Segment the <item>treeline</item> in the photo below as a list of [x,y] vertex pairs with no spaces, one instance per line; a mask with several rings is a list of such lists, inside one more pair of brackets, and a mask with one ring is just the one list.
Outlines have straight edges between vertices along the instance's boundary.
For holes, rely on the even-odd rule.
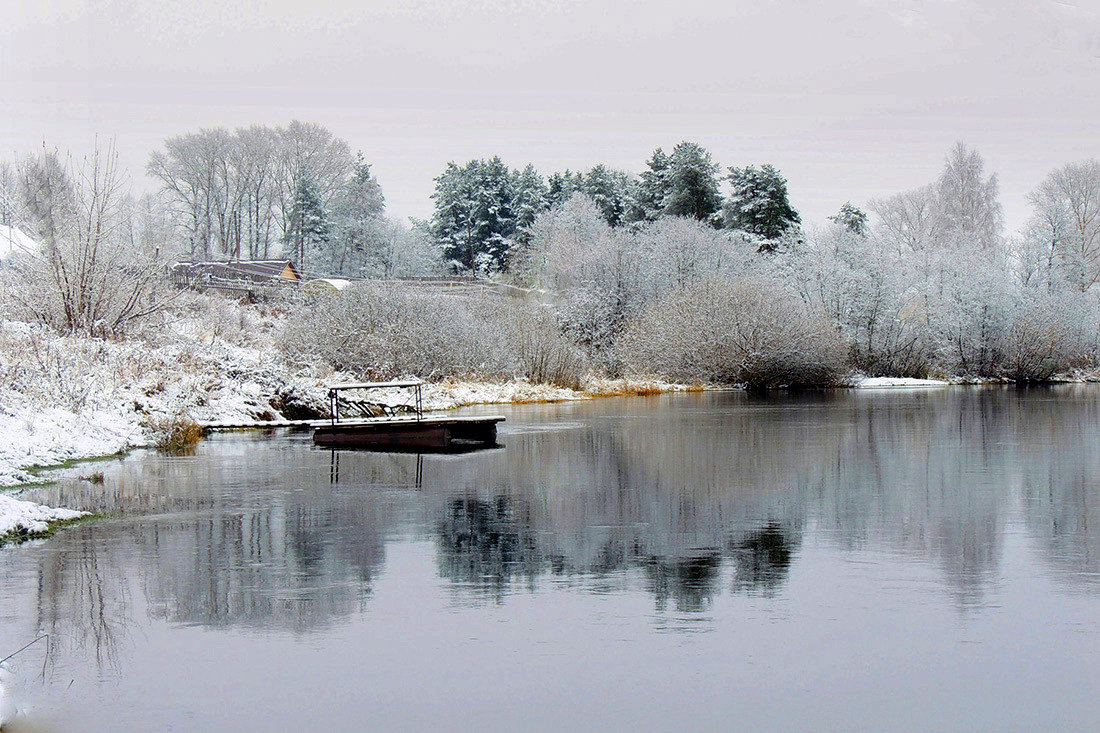
[[[690,195],[701,190],[668,182],[699,177],[666,174],[661,208],[641,209],[634,199],[600,198],[609,179],[639,191],[645,179],[609,175],[606,169],[550,176],[543,191],[531,167],[512,172],[495,159],[450,167],[440,179],[441,191],[466,191],[455,200],[476,203],[478,208],[448,206],[437,211],[436,226],[457,211],[484,211],[484,222],[510,222],[510,230],[467,224],[447,230],[452,253],[463,252],[459,266],[504,267],[502,277],[534,291],[554,317],[559,335],[539,334],[555,358],[568,353],[570,381],[585,372],[769,387],[838,384],[854,372],[875,376],[932,376],[1040,381],[1078,369],[1095,370],[1100,356],[1100,310],[1093,288],[1100,266],[1100,216],[1100,166],[1094,163],[1071,164],[1051,173],[1032,196],[1036,216],[1023,233],[1005,234],[997,182],[978,153],[959,143],[948,152],[939,178],[923,187],[869,203],[872,216],[848,202],[819,230],[803,231],[786,201],[785,188],[752,176],[764,194],[727,196],[718,209],[714,198]],[[444,300],[420,299],[416,308],[424,334],[447,330],[450,347],[417,352],[417,361],[394,360],[398,352],[366,345],[395,342],[385,322],[370,323],[365,314],[408,309],[388,293],[359,291],[302,318],[294,347],[319,359],[332,352],[339,364],[354,364],[373,374],[497,375],[522,362],[514,344],[524,340],[502,313],[465,310],[458,317]],[[340,352],[307,337],[311,330],[339,340]],[[541,205],[498,206],[493,194]],[[477,345],[497,343],[492,367]],[[485,242],[489,248],[457,250],[462,242]],[[661,178],[650,168],[649,185]]]
[[[586,171],[561,171],[544,178],[530,163],[521,169],[509,169],[499,157],[473,160],[461,166],[452,162],[436,180],[431,231],[452,270],[492,275],[509,269],[511,256],[530,239],[531,228],[539,214],[563,204],[577,193],[591,199],[605,223],[612,227],[641,224],[668,217],[688,217],[714,228],[734,230],[757,239],[759,250],[772,251],[780,240],[798,229],[801,219],[789,202],[786,179],[772,165],[731,167],[723,172],[705,148],[688,141],[677,144],[670,155],[658,148],[645,163],[645,170],[637,176],[599,164]],[[723,196],[723,181],[729,185],[729,196]]]
[[[437,179],[432,220],[407,227],[386,218],[382,191],[367,162],[321,126],[292,123],[285,128],[206,130],[173,138],[150,159],[164,190],[136,200],[129,196],[112,153],[94,156],[78,169],[49,150],[0,169],[0,217],[23,228],[44,246],[6,279],[10,312],[71,332],[115,334],[158,310],[158,273],[177,250],[195,257],[293,256],[309,275],[339,274],[381,277],[459,272],[490,275],[532,291],[522,313],[456,305],[446,298],[349,292],[331,303],[304,309],[298,322],[340,346],[302,342],[295,352],[378,375],[460,376],[567,373],[569,384],[590,372],[770,386],[835,383],[851,371],[887,376],[956,376],[1040,380],[1076,369],[1094,370],[1100,357],[1100,312],[1095,293],[1100,274],[1100,162],[1074,162],[1051,172],[1030,195],[1034,215],[1021,232],[1006,232],[996,176],[987,172],[981,155],[959,143],[947,153],[939,177],[920,188],[867,203],[867,212],[848,202],[822,228],[805,228],[789,200],[786,181],[771,165],[720,168],[704,148],[686,141],[667,154],[657,150],[638,177],[603,166],[542,176],[531,164],[515,170],[496,157],[449,165]],[[402,326],[433,347],[402,361],[390,318],[377,314],[415,314],[416,324]],[[504,358],[488,357],[482,345],[492,343]],[[268,150],[253,161],[250,149]]]
[[293,258],[304,273],[386,277],[436,271],[439,257],[424,234],[386,216],[383,190],[361,152],[353,154],[349,144],[321,125],[294,121],[285,126],[270,127],[259,125],[236,129],[212,128],[171,137],[150,158],[146,172],[161,184],[161,197],[187,256],[194,258]]

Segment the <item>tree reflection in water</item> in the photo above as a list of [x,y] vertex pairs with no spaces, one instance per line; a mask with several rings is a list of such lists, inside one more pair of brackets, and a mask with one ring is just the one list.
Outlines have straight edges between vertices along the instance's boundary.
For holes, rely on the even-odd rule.
[[[979,606],[998,572],[1008,523],[1024,527],[1051,573],[1080,592],[1095,592],[1100,570],[1100,390],[1071,388],[1033,392],[993,389],[759,397],[736,394],[696,395],[514,409],[502,434],[505,450],[456,457],[343,453],[337,481],[330,452],[314,450],[306,435],[257,440],[230,436],[207,442],[194,457],[170,458],[147,454],[106,466],[102,487],[66,480],[28,493],[30,499],[106,512],[113,518],[61,532],[40,551],[23,553],[35,563],[33,584],[38,626],[75,645],[91,645],[104,666],[125,642],[136,608],[172,624],[314,631],[365,611],[391,542],[431,539],[439,573],[457,593],[475,602],[502,602],[510,592],[536,590],[541,577],[568,578],[576,589],[604,592],[598,580],[632,572],[660,610],[701,611],[723,592],[780,595],[810,532],[821,545],[843,552],[870,550],[935,567],[961,610]],[[4,634],[0,642],[33,634],[27,627]]]

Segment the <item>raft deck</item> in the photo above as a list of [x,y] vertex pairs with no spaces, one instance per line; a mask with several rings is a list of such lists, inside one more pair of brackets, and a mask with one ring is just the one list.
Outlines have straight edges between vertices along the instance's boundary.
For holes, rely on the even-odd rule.
[[[458,450],[481,446],[496,446],[496,424],[505,420],[505,416],[424,416],[422,407],[421,382],[397,382],[355,383],[334,385],[329,388],[330,420],[313,422],[315,444],[334,447],[359,447],[381,449],[401,449]],[[415,390],[412,403],[404,406],[413,413],[401,413],[391,406],[351,399],[341,393],[395,388],[410,388]],[[365,416],[354,418],[341,417],[341,406],[358,409]]]
[[504,416],[465,417],[380,418],[376,419],[328,421],[314,423],[314,441],[320,445],[337,447],[420,448],[439,450],[459,449],[476,445],[492,446],[496,444],[496,425],[505,420]]

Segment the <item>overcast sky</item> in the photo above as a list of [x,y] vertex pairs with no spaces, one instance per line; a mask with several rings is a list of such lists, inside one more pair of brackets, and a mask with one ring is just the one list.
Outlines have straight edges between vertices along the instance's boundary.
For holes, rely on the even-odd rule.
[[688,139],[704,144],[722,165],[772,162],[788,177],[793,202],[808,223],[819,223],[847,200],[859,203],[932,181],[950,144],[958,138],[979,149],[999,179],[1010,226],[1027,218],[1026,195],[1047,171],[1068,161],[1100,156],[1100,3],[1096,0],[828,0],[824,2],[493,0],[462,2],[339,0],[0,0],[0,156],[10,158],[47,144],[82,154],[96,135],[115,138],[138,191],[152,188],[142,169],[148,155],[165,137],[205,126],[284,123],[295,118],[322,123],[363,151],[383,186],[391,214],[430,215],[432,180],[448,161],[499,154],[513,167],[532,161],[543,173],[602,162],[637,173],[653,148]]

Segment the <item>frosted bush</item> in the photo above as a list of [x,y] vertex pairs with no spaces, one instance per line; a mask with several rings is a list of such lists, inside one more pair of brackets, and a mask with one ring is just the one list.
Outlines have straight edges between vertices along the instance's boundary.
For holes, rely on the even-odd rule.
[[574,389],[578,389],[587,371],[587,361],[582,351],[567,335],[563,334],[554,315],[542,306],[525,304],[514,307],[509,330],[519,369],[523,376],[533,382]]
[[499,303],[431,293],[412,292],[400,286],[361,283],[338,294],[305,305],[290,321],[282,336],[281,347],[290,360],[300,363],[321,359],[338,369],[356,373],[370,379],[386,379],[407,375],[428,379],[451,377],[497,377],[507,375],[512,369],[507,331],[502,326]]
[[322,359],[336,369],[352,372],[371,379],[388,379],[407,375],[429,380],[448,378],[490,379],[524,377],[536,382],[567,386],[579,384],[587,367],[579,348],[561,332],[551,311],[541,305],[517,300],[460,296],[418,291],[403,286],[360,283],[333,296],[318,298],[291,318],[280,342],[284,355],[294,363],[306,364]]
[[1054,293],[1032,292],[1015,305],[1012,324],[1003,341],[999,372],[1001,376],[1017,381],[1044,381],[1087,364],[1094,350],[1095,314],[1090,311],[1091,299],[1078,293]]
[[702,380],[727,384],[743,384],[751,388],[771,388],[783,386],[829,385],[838,382],[845,370],[844,348],[835,330],[823,317],[810,311],[801,300],[777,286],[757,279],[732,280],[710,277],[677,289],[654,302],[631,325],[620,346],[627,366],[634,373],[649,373],[681,381]]
[[53,152],[30,158],[21,166],[19,193],[26,210],[24,225],[42,245],[38,251],[25,253],[13,260],[11,269],[0,283],[13,316],[45,324],[60,333],[96,336],[119,336],[134,324],[155,315],[164,305],[166,284],[156,250],[150,251],[134,243],[132,213],[125,194],[125,177],[119,168],[113,146],[104,151],[96,150],[78,172],[67,168]]

